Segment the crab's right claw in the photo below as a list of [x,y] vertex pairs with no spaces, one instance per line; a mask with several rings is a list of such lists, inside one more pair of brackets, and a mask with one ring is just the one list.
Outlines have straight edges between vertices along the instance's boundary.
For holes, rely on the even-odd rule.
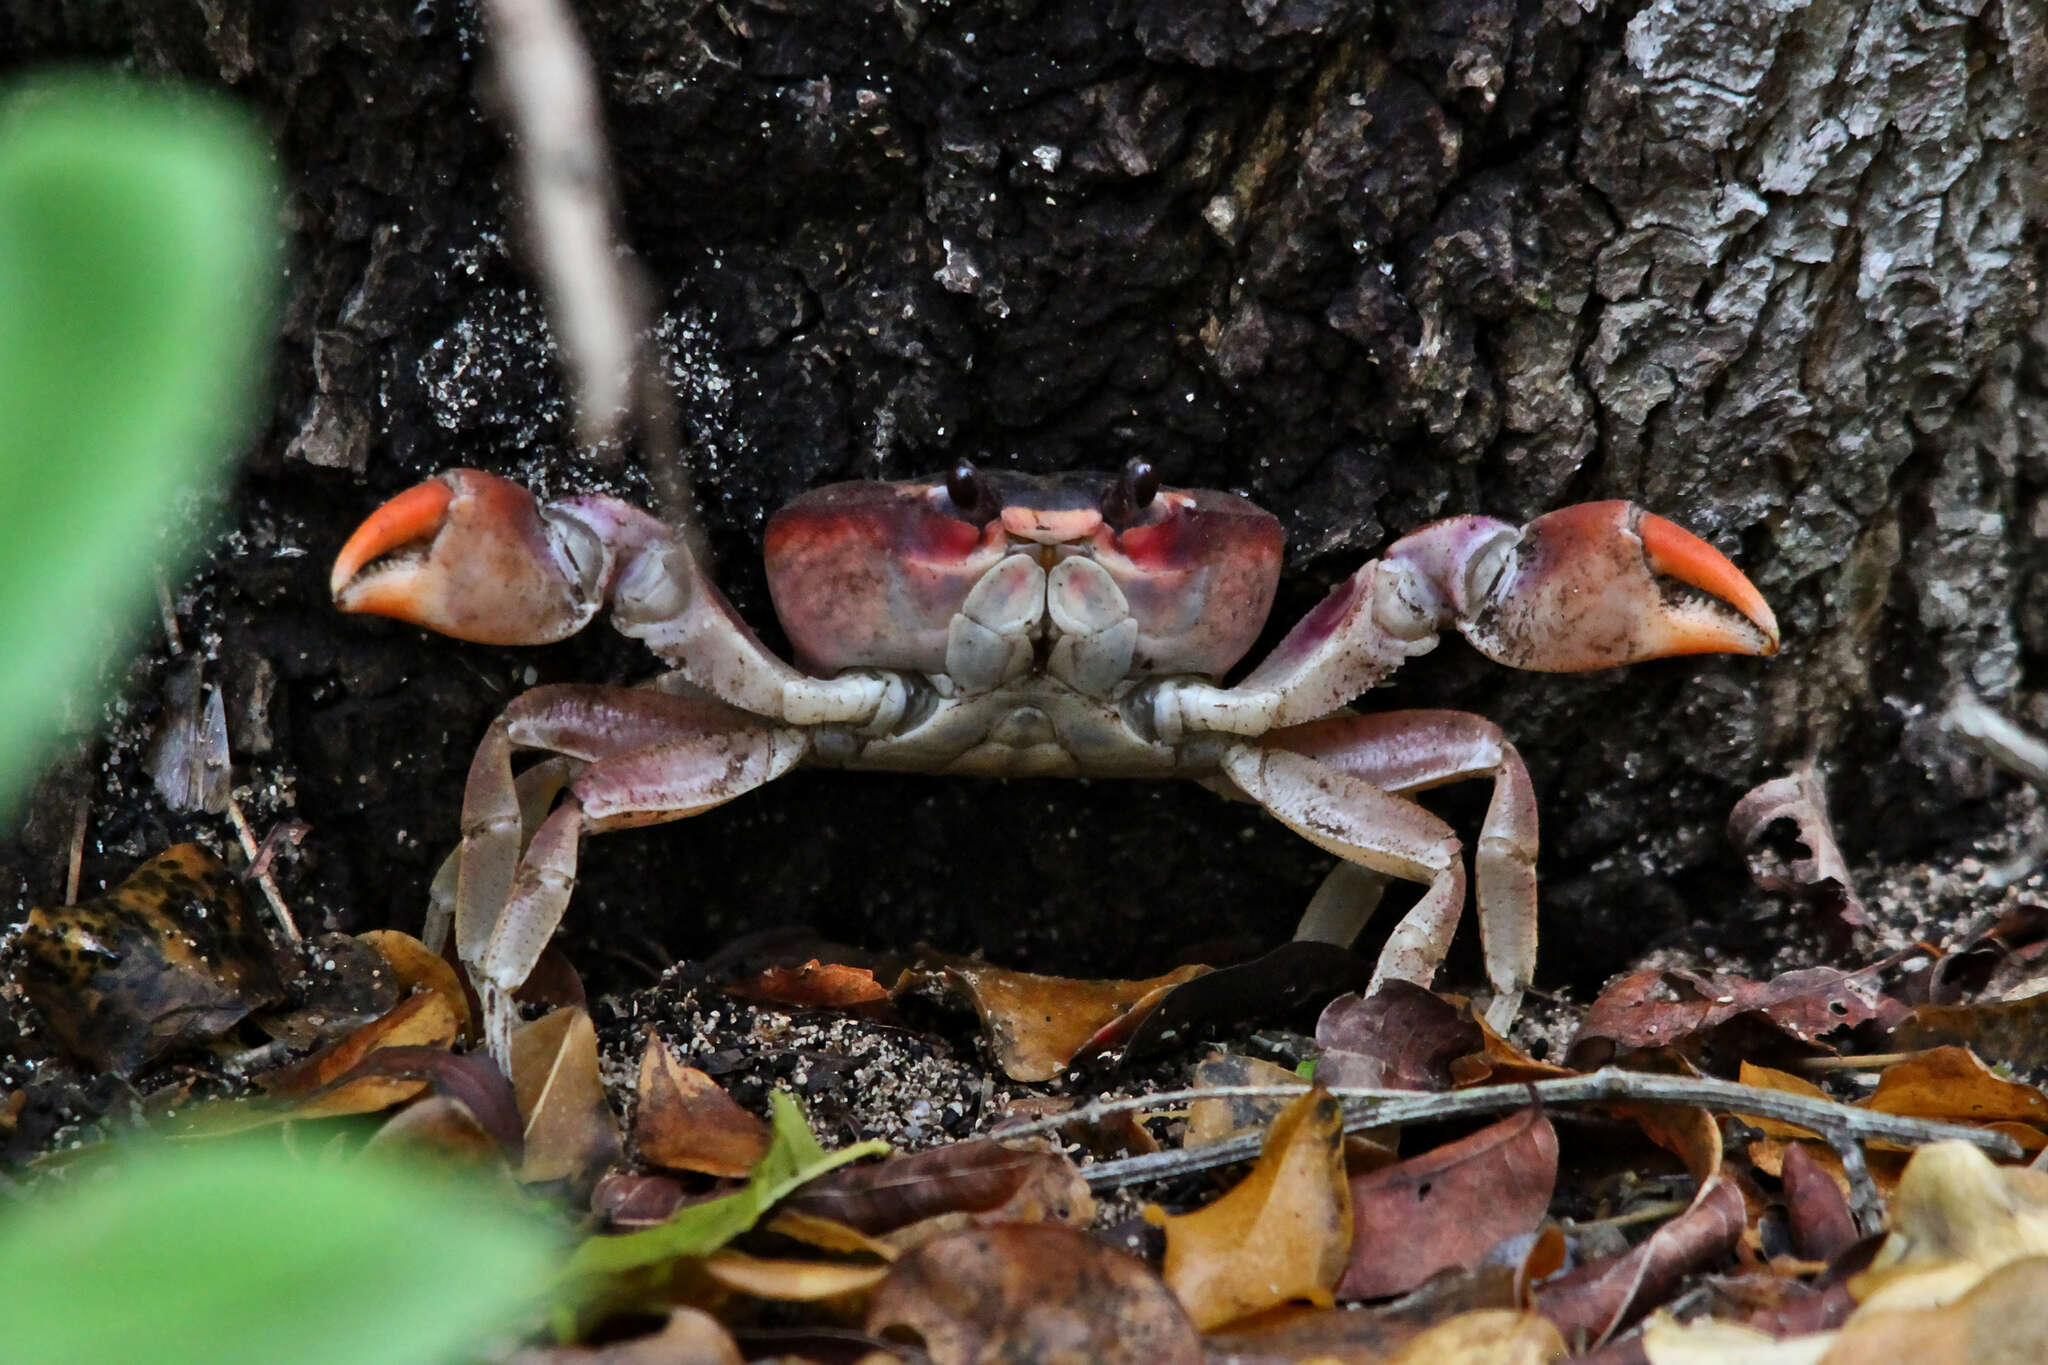
[[1759,590],[1720,551],[1674,523],[1626,502],[1609,500],[1566,507],[1531,521],[1514,539],[1496,542],[1482,557],[1498,555],[1495,565],[1472,564],[1480,602],[1459,628],[1482,653],[1510,666],[1541,671],[1582,671],[1677,655],[1707,653],[1774,654],[1779,646],[1778,623]]
[[488,644],[539,644],[561,640],[586,625],[599,610],[612,555],[587,523],[540,506],[527,490],[505,479],[474,470],[453,469],[397,495],[374,512],[351,536],[334,563],[330,585],[337,605],[345,611],[392,616],[462,640]]

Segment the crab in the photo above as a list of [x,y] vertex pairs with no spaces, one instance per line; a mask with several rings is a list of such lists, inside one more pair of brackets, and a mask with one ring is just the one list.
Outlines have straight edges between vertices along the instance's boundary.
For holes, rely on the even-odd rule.
[[[1035,475],[960,465],[933,479],[844,482],[806,492],[770,518],[764,548],[770,596],[797,659],[787,663],[761,644],[675,533],[653,516],[615,497],[590,495],[543,503],[517,484],[474,469],[452,469],[387,501],[348,539],[331,572],[335,603],[483,644],[541,644],[569,637],[609,605],[613,626],[645,644],[672,670],[643,686],[545,685],[515,698],[487,730],[465,782],[460,845],[438,877],[428,937],[448,932],[484,998],[490,1049],[508,1056],[513,993],[532,970],[569,904],[584,835],[698,815],[804,765],[1001,777],[1187,778],[1258,806],[1340,860],[1296,934],[1349,942],[1391,878],[1423,887],[1381,951],[1370,990],[1396,979],[1428,986],[1445,957],[1468,895],[1465,857],[1453,828],[1410,799],[1418,790],[1475,778],[1494,784],[1471,862],[1493,1026],[1507,1027],[1532,979],[1537,943],[1537,807],[1525,764],[1498,726],[1474,714],[1433,708],[1362,714],[1348,705],[1453,627],[1490,660],[1530,671],[1584,671],[1692,653],[1774,654],[1779,630],[1763,595],[1721,552],[1672,522],[1621,500],[1570,505],[1519,527],[1486,516],[1452,516],[1406,534],[1336,587],[1259,663],[1230,686],[1221,682],[1260,636],[1279,581],[1284,534],[1275,516],[1235,493],[1163,487],[1149,462],[1132,458],[1120,472]],[[515,749],[549,756],[515,779]]]

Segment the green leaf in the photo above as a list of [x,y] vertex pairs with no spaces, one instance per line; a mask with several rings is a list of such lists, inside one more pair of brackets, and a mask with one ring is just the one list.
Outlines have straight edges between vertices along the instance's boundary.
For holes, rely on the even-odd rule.
[[774,1205],[808,1181],[851,1161],[889,1153],[888,1143],[875,1139],[826,1153],[809,1130],[798,1101],[780,1089],[771,1094],[771,1144],[743,1188],[730,1195],[683,1208],[661,1225],[622,1235],[593,1237],[579,1246],[570,1259],[567,1274],[571,1277],[611,1275],[657,1266],[679,1258],[707,1256],[754,1226]]
[[0,1214],[0,1355],[11,1365],[147,1361],[154,1365],[425,1365],[468,1358],[486,1338],[521,1326],[547,1290],[558,1239],[504,1197],[434,1168],[401,1167],[378,1159],[301,1161],[270,1145],[225,1142],[127,1153],[108,1168],[82,1170],[71,1190],[47,1191]]
[[174,559],[190,531],[191,493],[216,480],[248,427],[275,311],[277,229],[267,147],[249,118],[221,102],[128,82],[75,75],[37,82],[0,100],[0,504],[9,510],[0,541],[0,788],[0,802],[19,790],[46,746],[63,700],[123,638],[148,601],[151,563]]

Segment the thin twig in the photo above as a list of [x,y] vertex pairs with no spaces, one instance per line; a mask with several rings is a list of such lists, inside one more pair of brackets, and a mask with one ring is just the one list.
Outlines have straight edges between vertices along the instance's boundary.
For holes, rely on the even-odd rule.
[[1876,1071],[1921,1055],[1918,1050],[1886,1053],[1838,1056],[1824,1056],[1801,1059],[1791,1062],[1788,1069],[1801,1073],[1816,1074],[1839,1072]]
[[1966,691],[1957,696],[1942,716],[1942,726],[1966,746],[2001,767],[2020,776],[2037,787],[2048,790],[2048,743],[2009,720]]
[[89,818],[90,794],[78,798],[68,850],[67,867],[63,904],[74,905],[78,903],[82,870],[82,863]]
[[[1345,1132],[1398,1124],[1431,1122],[1515,1110],[1534,1102],[1549,1106],[1624,1102],[1706,1108],[1771,1119],[1811,1129],[1840,1144],[1880,1139],[1915,1146],[1942,1140],[1964,1140],[2008,1159],[2022,1155],[2018,1144],[2004,1134],[1953,1124],[1874,1112],[1829,1100],[1811,1098],[1719,1079],[1659,1075],[1606,1068],[1589,1075],[1444,1092],[1332,1088],[1345,1107]],[[1259,1152],[1264,1134],[1247,1133],[1192,1148],[1103,1162],[1084,1169],[1091,1187],[1099,1190],[1173,1177],[1249,1160]],[[1290,1086],[1231,1086],[1095,1101],[1076,1110],[993,1132],[990,1136],[1008,1139],[1095,1121],[1116,1113],[1223,1098],[1292,1098],[1301,1090]]]
[[660,511],[700,562],[709,567],[708,550],[667,384],[659,369],[647,324],[649,289],[633,261],[617,249],[617,190],[604,137],[596,72],[571,14],[562,0],[490,0],[484,5],[502,101],[512,128],[518,169],[550,322],[557,336],[575,397],[578,438],[587,447],[600,447],[620,436],[625,417],[634,415]]
[[[252,878],[263,892],[275,917],[290,943],[296,945],[302,941],[302,935],[274,880],[268,872],[265,858],[262,870],[256,871]],[[241,809],[238,798],[231,792],[226,810],[236,831],[238,839],[252,869],[257,868],[262,849]]]
[[1883,1229],[1885,1212],[1883,1198],[1870,1171],[1861,1143],[1831,1136],[1831,1143],[1842,1162],[1845,1176],[1850,1188],[1850,1207],[1859,1231],[1867,1235]]

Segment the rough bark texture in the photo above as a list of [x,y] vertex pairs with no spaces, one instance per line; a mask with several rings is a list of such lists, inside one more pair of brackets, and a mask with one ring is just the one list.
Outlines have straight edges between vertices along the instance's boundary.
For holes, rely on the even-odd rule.
[[[1138,0],[949,4],[841,0],[695,5],[595,0],[580,12],[604,73],[632,243],[662,288],[660,330],[725,583],[753,621],[770,624],[754,540],[773,506],[824,479],[922,473],[962,455],[1029,468],[1108,467],[1144,451],[1173,482],[1245,490],[1284,519],[1292,564],[1276,628],[1400,531],[1453,510],[1525,517],[1576,498],[1631,496],[1697,529],[1744,563],[1778,608],[1788,646],[1776,661],[1676,661],[1583,680],[1508,675],[1453,642],[1403,675],[1390,699],[1484,710],[1524,744],[1545,813],[1543,982],[1591,981],[1662,935],[1742,942],[1749,899],[1720,827],[1740,791],[1812,749],[1835,774],[1836,818],[1852,863],[1906,857],[1983,831],[1989,778],[1951,756],[1929,719],[1963,683],[2044,721],[2039,671],[2048,658],[2048,469],[2036,171],[2048,62],[2041,2],[1570,0]],[[314,829],[285,885],[309,921],[416,927],[430,870],[452,842],[467,755],[497,707],[529,680],[637,678],[651,662],[607,632],[543,651],[482,650],[328,610],[325,567],[348,527],[381,497],[446,464],[476,464],[561,489],[645,486],[631,464],[577,458],[535,288],[508,218],[506,168],[472,6],[448,0],[279,5],[244,0],[3,0],[0,51],[17,59],[101,56],[232,88],[267,116],[279,144],[293,262],[271,421],[224,510],[210,561],[177,595],[184,633],[215,657],[257,823],[295,809]],[[1285,934],[1328,860],[1252,813],[1197,790],[799,775],[700,821],[593,842],[569,930],[583,966],[703,952],[749,928],[803,921],[873,945],[928,940],[1057,969],[1148,972],[1200,937]],[[139,772],[166,665],[160,643],[130,668],[125,701],[30,803],[12,886],[27,900],[53,897],[76,796],[89,796],[88,889],[201,822],[166,811]]]

